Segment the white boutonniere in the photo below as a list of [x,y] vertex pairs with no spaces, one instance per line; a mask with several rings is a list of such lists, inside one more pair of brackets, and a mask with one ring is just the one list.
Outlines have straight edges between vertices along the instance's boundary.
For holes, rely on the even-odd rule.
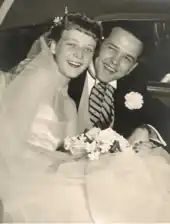
[[124,98],[125,98],[125,106],[129,109],[131,110],[138,109],[142,108],[144,102],[143,97],[140,93],[132,91],[133,92],[131,92],[127,94],[126,94]]

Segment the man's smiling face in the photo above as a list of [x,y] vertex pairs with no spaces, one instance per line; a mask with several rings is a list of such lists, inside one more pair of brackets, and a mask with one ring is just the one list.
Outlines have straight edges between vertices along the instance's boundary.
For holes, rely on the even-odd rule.
[[88,66],[92,59],[96,45],[96,40],[91,36],[81,31],[75,29],[72,29],[68,30],[64,30],[60,39],[56,46],[56,61],[58,65],[59,71],[64,75],[69,78],[75,78],[83,72]]
[[107,83],[108,82],[115,80],[117,80],[123,77],[136,67],[137,63],[136,62],[138,57],[141,53],[142,52],[143,44],[137,38],[127,31],[121,28],[114,28],[111,33],[110,35],[103,43],[100,50],[99,55],[96,59],[95,64],[96,71],[96,75],[99,80]]

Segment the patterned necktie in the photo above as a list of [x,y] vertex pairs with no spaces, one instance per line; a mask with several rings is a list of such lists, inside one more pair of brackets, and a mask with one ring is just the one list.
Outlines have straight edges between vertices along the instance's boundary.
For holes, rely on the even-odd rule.
[[102,82],[99,83],[94,85],[91,92],[89,99],[89,109],[90,119],[94,126],[98,126],[103,129],[108,127],[113,124],[114,120],[114,94],[115,90],[114,87],[109,84],[101,83]]

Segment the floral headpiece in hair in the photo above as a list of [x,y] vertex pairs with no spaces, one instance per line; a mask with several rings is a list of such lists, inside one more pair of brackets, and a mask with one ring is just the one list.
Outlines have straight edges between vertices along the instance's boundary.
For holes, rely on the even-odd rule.
[[[63,17],[59,17],[59,16],[54,18],[52,28],[51,26],[51,31],[54,27],[58,27],[61,26],[64,22],[65,26],[65,27],[69,27],[69,25],[74,26],[72,25],[74,24],[69,24],[68,21],[67,15],[68,13],[68,7],[65,7],[64,16]],[[102,24],[101,26],[102,22],[100,21],[96,21],[96,22],[101,28],[102,31]],[[102,36],[101,39],[102,40],[105,38]]]
[[[56,17],[55,17],[53,21],[53,24],[52,28],[58,26],[62,24],[63,20],[64,17],[58,17],[60,16]],[[68,13],[68,7],[66,6],[65,8],[64,15],[67,15]]]
[[64,17],[55,17],[53,21],[54,25],[56,26],[62,22],[63,18]]

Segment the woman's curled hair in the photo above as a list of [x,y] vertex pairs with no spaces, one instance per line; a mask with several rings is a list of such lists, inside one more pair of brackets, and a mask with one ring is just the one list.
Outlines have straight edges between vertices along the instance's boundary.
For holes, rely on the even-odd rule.
[[48,38],[57,42],[60,38],[64,30],[68,30],[73,29],[73,28],[82,32],[88,35],[93,37],[99,44],[101,40],[103,35],[103,32],[101,23],[96,21],[93,19],[89,17],[84,14],[78,13],[67,13],[59,22],[55,23],[54,21],[54,23],[49,33],[49,34]]

